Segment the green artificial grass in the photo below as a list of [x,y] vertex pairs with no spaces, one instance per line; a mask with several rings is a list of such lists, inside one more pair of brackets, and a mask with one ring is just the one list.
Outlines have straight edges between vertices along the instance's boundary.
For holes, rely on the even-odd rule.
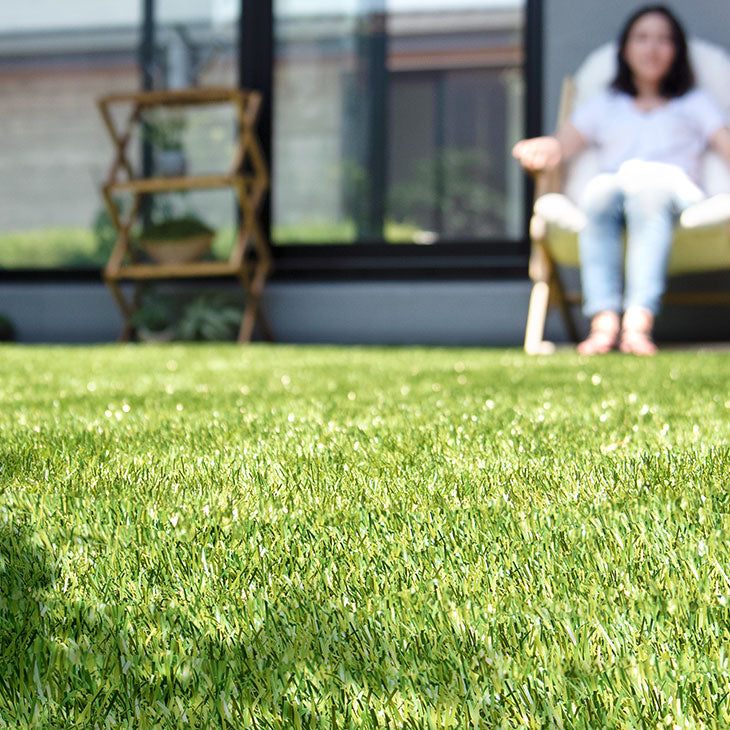
[[0,346],[0,727],[77,728],[727,728],[730,724],[730,450],[730,353],[663,352],[651,360],[615,355],[590,360],[565,351],[548,358],[529,358],[515,351],[209,345],[74,348]]

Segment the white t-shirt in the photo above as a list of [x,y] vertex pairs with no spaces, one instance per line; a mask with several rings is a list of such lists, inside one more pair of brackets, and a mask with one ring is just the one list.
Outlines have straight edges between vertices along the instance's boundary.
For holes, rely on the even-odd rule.
[[604,91],[577,109],[570,119],[589,145],[597,146],[602,172],[617,172],[624,163],[631,160],[662,163],[679,167],[694,181],[698,180],[700,158],[714,133],[727,123],[726,115],[705,90],[694,88],[682,96],[670,99],[662,106],[647,112],[636,108],[633,97],[628,94],[611,90]]

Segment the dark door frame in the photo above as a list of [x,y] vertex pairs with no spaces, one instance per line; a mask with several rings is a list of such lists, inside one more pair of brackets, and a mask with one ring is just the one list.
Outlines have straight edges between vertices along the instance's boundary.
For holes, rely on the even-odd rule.
[[[525,276],[529,250],[528,219],[526,214],[522,240],[456,241],[438,243],[428,247],[404,244],[395,245],[372,240],[366,245],[341,244],[311,245],[272,245],[278,278],[379,279],[509,278]],[[272,161],[274,78],[274,0],[242,0],[239,33],[239,79],[241,86],[260,90],[266,100],[259,124],[259,134],[269,165]],[[542,0],[526,0],[524,33],[526,100],[526,135],[538,135],[541,129],[542,85]],[[271,210],[268,204],[262,217],[267,233],[271,232]],[[525,194],[525,211],[531,208],[532,192],[529,182]],[[383,44],[377,42],[374,46],[382,58]],[[383,135],[373,135],[379,140]]]

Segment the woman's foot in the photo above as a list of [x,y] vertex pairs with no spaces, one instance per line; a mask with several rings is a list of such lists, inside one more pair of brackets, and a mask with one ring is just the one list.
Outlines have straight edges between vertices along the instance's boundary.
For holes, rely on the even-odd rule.
[[652,331],[654,319],[653,314],[647,310],[635,306],[626,311],[623,317],[619,348],[624,353],[645,356],[652,356],[657,352],[657,348],[652,338]]
[[590,332],[587,338],[577,346],[578,353],[584,355],[606,354],[612,350],[617,346],[620,331],[618,315],[614,312],[608,311],[604,311],[594,316],[591,321],[591,327]]

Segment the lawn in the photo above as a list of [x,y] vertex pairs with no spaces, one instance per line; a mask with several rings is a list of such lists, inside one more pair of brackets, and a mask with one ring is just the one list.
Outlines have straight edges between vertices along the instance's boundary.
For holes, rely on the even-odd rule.
[[[105,222],[100,231],[82,227],[58,228],[41,228],[22,231],[0,232],[0,269],[29,268],[100,268],[105,265],[117,236],[109,223]],[[273,226],[273,235],[275,243],[284,245],[305,244],[352,243],[358,238],[354,221],[344,221],[340,223],[315,222]],[[412,224],[389,221],[385,225],[385,238],[390,243],[412,243],[419,233],[425,234]],[[211,253],[216,258],[224,260],[228,258],[234,244],[235,232],[233,228],[224,226],[216,231]]]
[[727,728],[730,724],[730,449],[730,352],[664,352],[650,360],[615,355],[589,360],[568,352],[535,359],[509,350],[202,345],[114,346],[85,348],[3,346],[0,354],[0,728],[586,728]]

